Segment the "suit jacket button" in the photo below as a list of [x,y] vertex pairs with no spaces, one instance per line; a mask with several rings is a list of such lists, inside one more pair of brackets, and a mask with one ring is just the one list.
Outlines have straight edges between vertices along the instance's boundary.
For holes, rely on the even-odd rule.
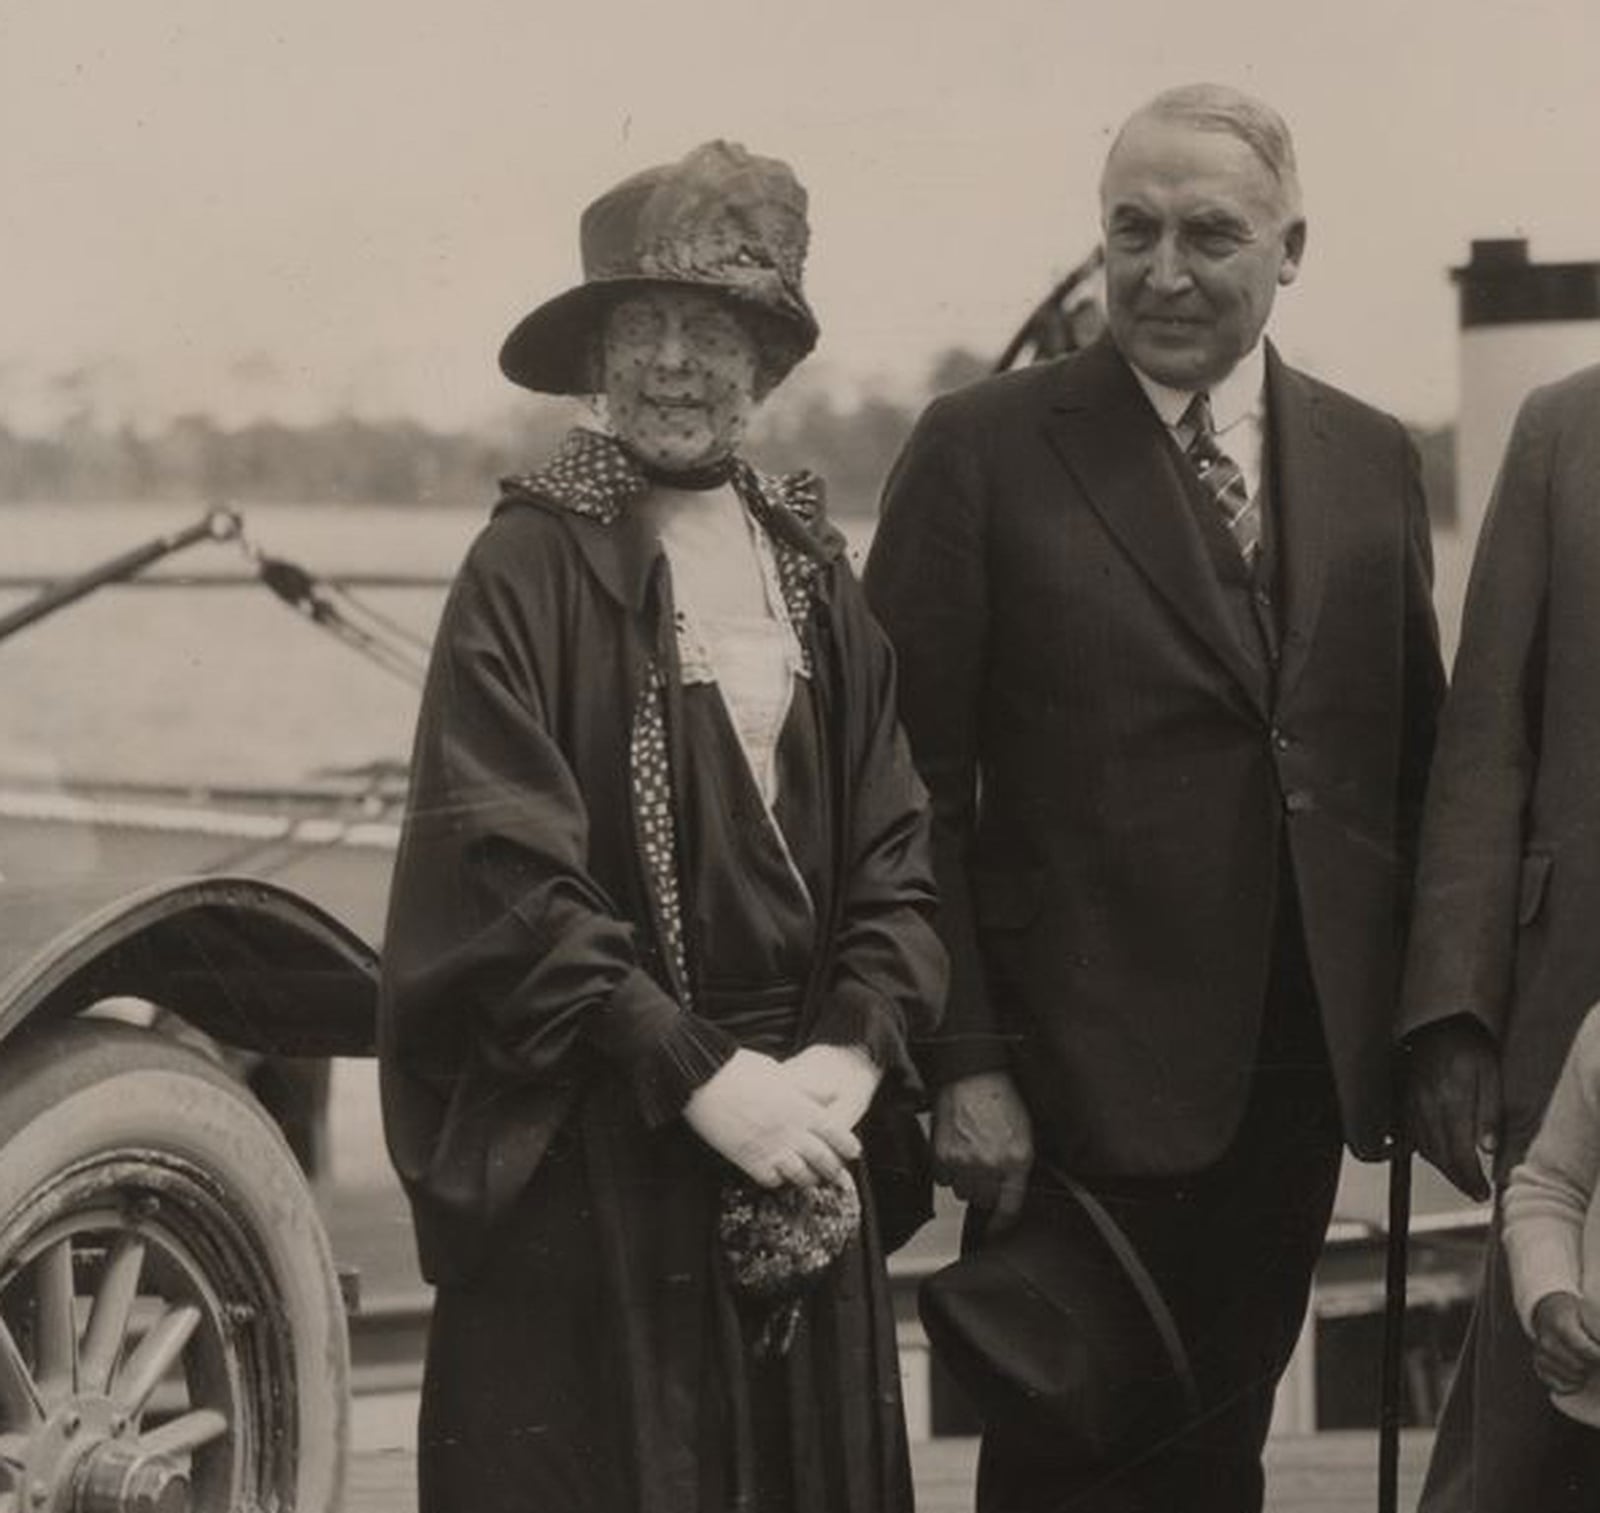
[[1304,789],[1295,789],[1287,792],[1284,797],[1284,808],[1291,815],[1310,812],[1315,806],[1314,794]]

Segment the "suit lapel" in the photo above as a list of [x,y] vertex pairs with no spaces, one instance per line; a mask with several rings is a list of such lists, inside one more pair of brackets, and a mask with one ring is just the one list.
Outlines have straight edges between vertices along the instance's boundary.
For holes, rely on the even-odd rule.
[[1289,694],[1304,668],[1322,603],[1328,552],[1328,533],[1337,515],[1331,497],[1337,482],[1332,448],[1327,445],[1319,405],[1311,385],[1301,375],[1286,367],[1269,343],[1267,351],[1267,385],[1272,467],[1272,502],[1280,528],[1281,580],[1284,603],[1282,663],[1279,678],[1279,701]]
[[1101,341],[1063,368],[1064,386],[1046,421],[1048,439],[1104,525],[1174,611],[1235,677],[1257,708],[1263,707],[1261,676],[1238,641],[1180,472],[1181,461],[1130,369],[1108,340]]

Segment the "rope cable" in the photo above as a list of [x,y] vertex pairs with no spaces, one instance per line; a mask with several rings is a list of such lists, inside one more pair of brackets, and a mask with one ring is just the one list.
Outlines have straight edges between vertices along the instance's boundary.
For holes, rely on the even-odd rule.
[[294,561],[265,554],[241,526],[234,538],[262,584],[285,604],[371,662],[418,689],[425,680],[426,639],[364,603],[339,586],[319,578]]

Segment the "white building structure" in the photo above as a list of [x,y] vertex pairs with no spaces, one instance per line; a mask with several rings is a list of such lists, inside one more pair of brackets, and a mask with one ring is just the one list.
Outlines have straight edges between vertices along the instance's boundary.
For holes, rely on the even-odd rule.
[[1458,291],[1460,339],[1460,393],[1456,432],[1457,510],[1454,525],[1436,531],[1438,593],[1436,599],[1447,657],[1453,657],[1471,556],[1516,412],[1530,390],[1600,359],[1600,261],[1534,264],[1525,238],[1473,240],[1468,264],[1450,271]]

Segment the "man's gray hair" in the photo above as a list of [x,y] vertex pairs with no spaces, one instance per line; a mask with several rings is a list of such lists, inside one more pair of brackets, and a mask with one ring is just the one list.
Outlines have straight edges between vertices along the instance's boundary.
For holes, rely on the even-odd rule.
[[1145,116],[1183,124],[1202,130],[1227,132],[1246,144],[1266,167],[1280,187],[1285,211],[1291,219],[1301,216],[1302,204],[1294,146],[1288,126],[1279,113],[1266,103],[1231,87],[1207,82],[1177,86],[1157,95],[1128,119],[1111,146],[1113,152],[1128,124]]

